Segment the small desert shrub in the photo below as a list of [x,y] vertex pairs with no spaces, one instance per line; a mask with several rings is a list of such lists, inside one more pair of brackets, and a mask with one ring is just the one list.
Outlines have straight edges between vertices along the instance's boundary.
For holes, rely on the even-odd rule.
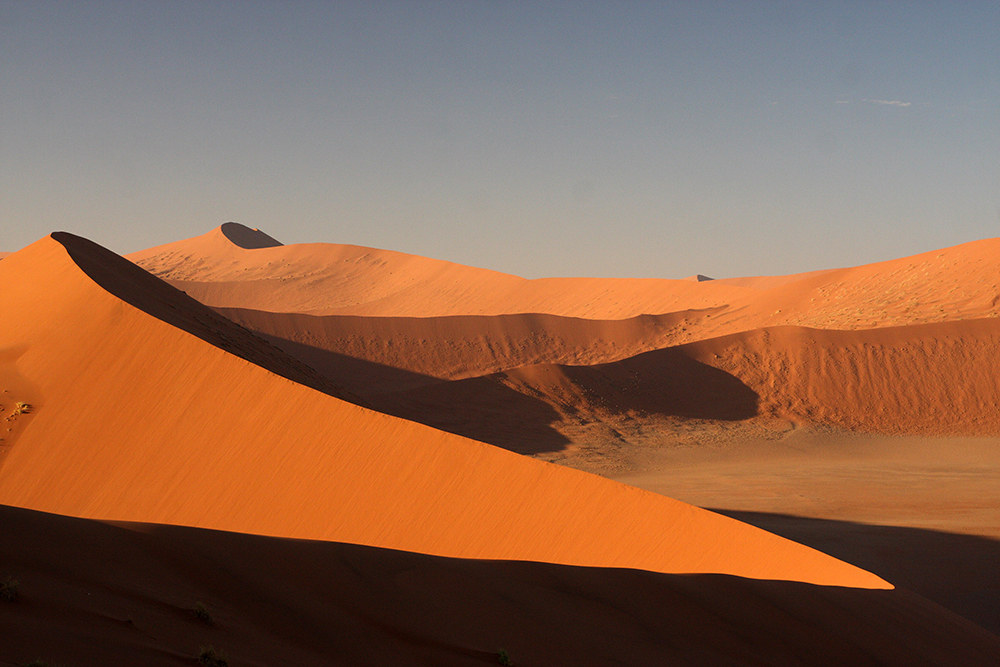
[[21,402],[17,402],[14,410],[11,415],[13,416],[30,413],[33,407],[29,404]]
[[198,658],[199,664],[205,667],[228,667],[227,655],[223,652],[215,649],[211,646],[201,648]]
[[508,653],[506,650],[502,648],[498,650],[497,657],[498,663],[501,665],[507,666],[509,667],[513,665]]
[[202,602],[196,602],[194,609],[194,613],[196,617],[199,620],[208,625],[214,625],[214,620]]
[[11,602],[15,601],[18,597],[19,583],[16,579],[9,577],[7,579],[0,583],[0,599]]

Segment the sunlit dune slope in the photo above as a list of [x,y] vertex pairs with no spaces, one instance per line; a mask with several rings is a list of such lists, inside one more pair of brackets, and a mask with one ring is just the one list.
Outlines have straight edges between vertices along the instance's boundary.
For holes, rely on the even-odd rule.
[[759,413],[801,422],[826,424],[861,431],[887,433],[957,434],[1000,434],[1000,380],[994,370],[1000,361],[1000,319],[982,319],[857,331],[831,331],[794,327],[764,329],[681,346],[685,353],[698,362],[732,375],[759,397]]
[[918,255],[846,269],[825,270],[793,275],[700,281],[581,278],[553,278],[532,280],[395,252],[335,244],[315,244],[246,248],[231,240],[256,233],[236,223],[228,223],[208,234],[129,255],[130,259],[210,306],[297,313],[405,317],[539,313],[591,319],[616,319],[689,310],[717,309],[711,318],[684,333],[679,343],[771,326],[795,325],[835,329],[858,329],[990,317],[1000,313],[1000,239],[987,239]]
[[711,334],[716,335],[766,326],[797,325],[828,329],[859,329],[994,317],[1000,315],[1000,239],[986,239],[913,256],[851,268],[805,274],[801,279],[764,290],[740,311],[733,310],[718,322]]
[[[501,646],[515,665],[870,665],[993,665],[1000,654],[1000,638],[904,590],[869,590],[745,579],[724,575],[673,575],[626,569],[584,568],[542,563],[451,559],[349,544],[282,539],[152,524],[109,524],[0,506],[0,524],[13,539],[0,540],[0,564],[20,581],[15,602],[0,601],[0,661],[21,665],[40,658],[47,664],[88,665],[130,664],[157,665],[193,664],[201,646],[226,651],[230,664],[471,665],[497,664]],[[199,619],[194,610],[200,604],[211,623]]]
[[[876,588],[888,586],[873,575],[809,549],[732,520],[659,496],[360,408],[271,372],[210,343],[211,313],[119,257],[79,237],[58,232],[7,258],[0,265],[3,284],[32,284],[33,290],[13,290],[5,299],[0,337],[5,385],[35,407],[30,422],[9,445],[0,475],[0,503],[90,518],[160,522],[282,536],[332,540],[446,556],[543,561],[577,565],[638,568],[664,572],[715,572],[757,578]],[[226,331],[235,347],[252,346],[250,333],[234,328]],[[154,314],[176,312],[169,324]]]
[[476,268],[385,250],[338,244],[305,244],[247,250],[228,240],[234,229],[247,229],[232,222],[201,236],[132,254],[128,258],[208,305],[279,312],[352,315],[424,317],[456,315],[489,315],[519,313],[538,313],[602,319],[614,319],[723,305],[747,289],[678,280],[559,278],[532,280]]

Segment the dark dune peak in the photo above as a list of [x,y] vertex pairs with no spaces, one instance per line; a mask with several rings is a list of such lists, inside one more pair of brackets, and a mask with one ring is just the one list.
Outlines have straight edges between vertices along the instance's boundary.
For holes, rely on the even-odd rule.
[[220,229],[224,236],[235,245],[248,250],[283,246],[283,244],[256,228],[250,228],[235,222],[229,222],[222,224]]

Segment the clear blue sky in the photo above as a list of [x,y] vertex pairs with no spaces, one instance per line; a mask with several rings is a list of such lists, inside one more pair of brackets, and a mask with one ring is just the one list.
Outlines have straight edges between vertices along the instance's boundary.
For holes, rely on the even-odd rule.
[[992,2],[320,2],[0,2],[0,250],[15,250],[56,229],[78,233],[122,253],[204,233],[229,219],[260,228],[285,243],[322,241],[388,248],[533,277],[556,275],[644,277],[727,276],[793,272],[872,262],[1000,234],[1000,3]]

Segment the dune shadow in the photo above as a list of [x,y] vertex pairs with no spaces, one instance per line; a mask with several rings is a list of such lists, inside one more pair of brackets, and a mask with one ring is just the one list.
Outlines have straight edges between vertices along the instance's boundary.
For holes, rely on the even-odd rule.
[[571,441],[551,426],[563,418],[553,407],[541,399],[523,394],[500,381],[500,376],[492,375],[445,382],[419,389],[367,397],[374,406],[381,411],[445,431],[504,448],[518,453],[530,455],[564,450]]
[[603,408],[614,413],[634,412],[697,419],[739,421],[752,418],[758,414],[759,397],[756,392],[736,377],[720,369],[691,358],[680,348],[673,347],[648,352],[616,362],[594,366],[564,367],[567,377]]
[[403,391],[446,382],[439,378],[355,357],[294,341],[254,330],[255,335],[303,362],[338,386],[361,397],[388,392]]
[[306,364],[333,384],[358,397],[358,403],[381,412],[524,454],[562,451],[570,441],[551,426],[562,418],[553,408],[541,399],[523,394],[507,386],[493,376],[450,381],[315,347],[255,331],[257,336]]
[[874,573],[893,584],[913,591],[1000,635],[1000,541],[980,536],[950,533],[917,528],[867,524],[766,513],[712,508],[712,510],[814,548]]
[[220,229],[224,236],[235,245],[248,250],[282,246],[283,244],[258,229],[252,229],[238,223],[230,222],[222,224]]
[[[44,646],[46,657],[88,656],[93,664],[178,664],[178,648],[223,642],[237,664],[325,664],[476,665],[498,664],[498,647],[503,646],[517,665],[885,665],[991,665],[1000,647],[1000,640],[908,591],[858,589],[783,581],[753,580],[725,574],[666,574],[632,569],[575,566],[526,561],[480,560],[435,556],[355,544],[269,537],[171,525],[103,522],[0,506],[0,525],[19,539],[0,542],[0,561],[13,567],[22,584],[17,602],[0,601],[5,663],[24,664]],[[218,621],[208,626],[196,619],[196,600]],[[54,549],[52,544],[70,544],[72,549]]]
[[324,376],[262,337],[227,318],[124,258],[89,240],[64,232],[54,232],[51,237],[63,246],[76,266],[99,287],[120,300],[151,316],[201,339],[206,342],[283,377],[335,397],[358,403],[358,397],[333,384]]

